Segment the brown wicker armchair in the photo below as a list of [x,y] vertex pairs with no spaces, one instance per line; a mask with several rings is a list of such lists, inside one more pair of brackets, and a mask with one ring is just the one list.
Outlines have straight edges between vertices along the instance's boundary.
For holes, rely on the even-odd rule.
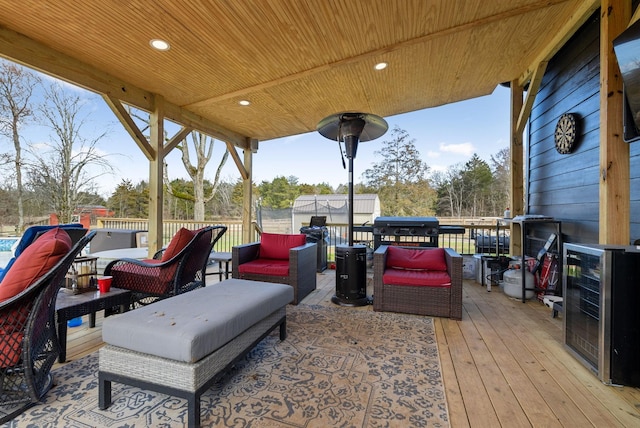
[[155,254],[153,259],[143,260],[130,259],[126,258],[114,260],[105,267],[104,275],[112,276],[112,286],[132,291],[132,306],[149,304],[158,300],[187,292],[205,286],[205,274],[210,254],[215,244],[227,230],[227,226],[210,226],[194,231],[183,228],[176,233],[167,247]]
[[317,243],[306,243],[306,236],[302,234],[278,234],[262,233],[261,241],[232,247],[232,278],[287,284],[292,286],[294,290],[294,300],[290,303],[297,304],[316,288]]
[[[409,249],[382,245],[374,253],[374,286],[373,307],[374,311],[386,311],[452,318],[460,320],[462,316],[462,257],[451,248],[441,249],[437,248],[417,247]],[[434,253],[419,253],[423,251],[434,251]],[[400,250],[406,251],[399,256]],[[426,260],[424,256],[428,257],[432,260]],[[389,252],[395,252],[392,256]]]
[[58,292],[72,263],[77,255],[94,236],[96,232],[91,232],[83,237],[72,247],[69,237],[54,236],[57,230],[52,230],[50,234],[44,235],[25,250],[2,281],[0,301],[0,405],[3,411],[0,415],[0,423],[5,423],[42,398],[50,388],[53,380],[50,371],[58,356],[60,348],[56,332],[55,307]]

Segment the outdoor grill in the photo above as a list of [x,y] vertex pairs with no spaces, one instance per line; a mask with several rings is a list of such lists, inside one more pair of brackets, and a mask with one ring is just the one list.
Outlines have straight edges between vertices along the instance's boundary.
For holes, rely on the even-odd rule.
[[375,219],[373,227],[374,245],[375,250],[381,245],[411,246],[426,247],[438,247],[439,225],[439,221],[434,217],[379,217]]

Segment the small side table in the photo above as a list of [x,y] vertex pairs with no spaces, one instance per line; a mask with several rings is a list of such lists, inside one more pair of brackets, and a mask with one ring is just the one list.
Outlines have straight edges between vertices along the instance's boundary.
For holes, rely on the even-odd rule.
[[[218,271],[214,272],[209,272],[205,275],[210,275],[219,274],[219,280],[222,281],[222,275],[225,274],[225,279],[229,278],[230,269],[229,268],[229,264],[232,259],[232,253],[228,252],[217,252],[215,251],[210,253],[209,261],[218,262]],[[222,266],[223,262],[225,264],[224,271]]]
[[59,290],[56,302],[57,327],[60,350],[60,354],[58,360],[61,363],[66,361],[67,323],[68,320],[88,314],[90,317],[90,328],[95,327],[96,312],[100,310],[111,308],[116,306],[120,306],[122,312],[128,311],[131,298],[131,291],[112,287],[108,293],[101,293],[97,291],[88,292],[77,294],[72,294],[63,289]]

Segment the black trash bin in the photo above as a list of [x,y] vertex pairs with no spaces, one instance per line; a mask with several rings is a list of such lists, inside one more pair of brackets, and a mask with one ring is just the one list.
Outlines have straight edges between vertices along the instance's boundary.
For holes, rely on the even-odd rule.
[[327,269],[327,258],[328,236],[328,229],[324,226],[305,226],[300,229],[300,233],[306,234],[306,243],[317,243],[317,272],[321,272]]
[[331,298],[332,302],[344,306],[363,306],[369,304],[369,300],[366,294],[366,254],[367,247],[364,245],[355,245],[351,246],[343,245],[337,245],[335,257],[336,259],[336,294]]

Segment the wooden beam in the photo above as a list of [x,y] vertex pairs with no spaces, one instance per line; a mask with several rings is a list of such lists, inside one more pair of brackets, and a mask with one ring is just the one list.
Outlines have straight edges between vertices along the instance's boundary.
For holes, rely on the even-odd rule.
[[166,107],[167,118],[182,125],[187,126],[202,132],[214,138],[222,141],[231,143],[236,146],[243,149],[247,148],[246,142],[249,137],[235,132],[218,125],[209,120],[202,117],[195,113],[183,108],[167,102]]
[[532,108],[547,66],[548,62],[544,61],[537,66],[529,84],[525,101],[523,106],[517,119],[516,129],[516,133],[520,135],[523,133]]
[[101,95],[110,108],[147,158],[150,161],[156,158],[157,154],[153,147],[149,143],[147,139],[131,117],[129,113],[125,108],[121,101],[106,94]]
[[[329,64],[325,64],[255,85],[201,100],[185,106],[186,109],[205,106],[233,98],[240,98],[248,94],[277,86],[342,67],[363,62],[370,58],[376,58],[386,54],[424,43],[434,39],[490,25],[503,20],[565,2],[568,0],[539,0],[535,2],[529,2],[525,5],[506,10],[497,14],[482,17],[475,20],[439,30],[411,39],[339,60]],[[590,0],[590,2],[597,2],[597,0]]]
[[235,147],[231,143],[226,143],[228,150],[237,168],[240,173],[242,179],[245,180],[249,179],[250,174],[249,173],[243,164],[242,160],[237,152]]
[[194,130],[189,127],[182,127],[165,145],[163,149],[163,158],[190,134]]
[[638,6],[633,14],[631,19],[629,23],[629,25],[633,24],[635,22],[639,19],[640,19],[640,6]]
[[548,62],[566,43],[586,21],[600,6],[600,0],[590,0],[580,2],[571,16],[560,31],[558,31],[548,44],[546,49],[541,52],[532,62],[530,66],[522,73],[518,80],[521,85],[525,85],[530,80],[540,64]]
[[26,66],[94,92],[107,95],[148,111],[152,109],[153,94],[133,86],[122,80],[114,77],[92,66],[82,62],[16,32],[0,26],[0,51],[1,55]]
[[[95,67],[71,57],[33,40],[21,34],[0,26],[0,55],[21,64],[83,88],[118,100],[151,113],[154,108],[153,102],[154,94],[137,87],[121,79],[115,77]],[[213,137],[233,144],[241,148],[245,148],[247,136],[236,133],[179,106],[165,101],[165,117],[177,123],[197,129]]]
[[602,0],[601,9],[600,54],[600,181],[599,192],[600,198],[599,243],[629,245],[630,241],[630,178],[629,145],[623,141],[623,126],[622,113],[623,105],[622,78],[613,49],[612,41],[627,28],[631,15],[631,0]]
[[[518,130],[518,121],[523,109],[523,97],[524,91],[523,86],[519,84],[517,80],[511,81],[511,107],[510,112],[511,116],[510,125],[510,188],[510,209],[512,217],[525,214],[524,203],[524,171],[525,167],[523,145],[523,132]],[[512,225],[511,229],[510,254],[522,254],[522,249],[521,234],[514,231]]]

